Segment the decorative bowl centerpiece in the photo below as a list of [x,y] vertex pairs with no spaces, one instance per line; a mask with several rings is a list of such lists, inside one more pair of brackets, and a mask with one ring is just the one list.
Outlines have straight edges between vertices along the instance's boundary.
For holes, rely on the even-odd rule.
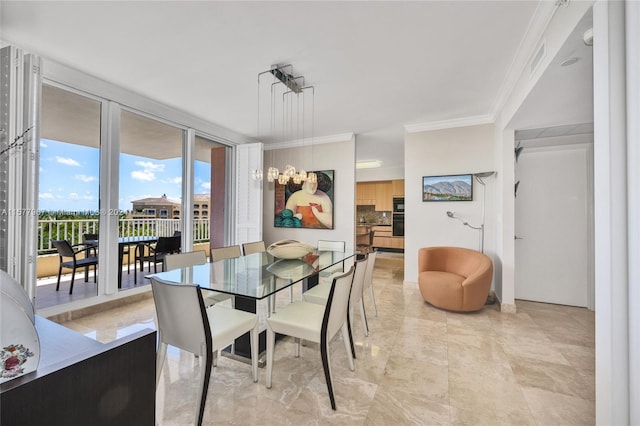
[[306,243],[295,240],[282,240],[274,243],[267,247],[267,252],[277,258],[282,259],[297,259],[301,258],[315,250],[316,248]]

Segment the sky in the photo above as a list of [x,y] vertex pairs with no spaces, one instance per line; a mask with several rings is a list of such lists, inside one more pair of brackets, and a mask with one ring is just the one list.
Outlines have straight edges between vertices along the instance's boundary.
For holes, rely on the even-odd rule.
[[[39,211],[93,212],[99,210],[99,150],[96,148],[45,139],[41,139],[40,154],[39,197]],[[181,198],[182,168],[182,158],[160,160],[120,153],[120,180],[119,207],[121,211],[131,210],[133,200],[149,197],[159,197],[166,193],[167,198],[180,202]],[[194,186],[196,194],[210,193],[210,165],[196,160],[194,170],[195,181]]]

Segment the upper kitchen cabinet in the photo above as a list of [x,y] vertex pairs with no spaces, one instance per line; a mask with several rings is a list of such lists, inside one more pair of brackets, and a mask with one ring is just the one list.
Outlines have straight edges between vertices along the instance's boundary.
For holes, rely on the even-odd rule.
[[400,179],[396,180],[391,180],[392,186],[392,196],[395,197],[404,197],[405,193],[404,192],[404,179]]
[[375,182],[375,211],[392,211],[393,207],[392,181],[383,181],[381,182]]
[[376,182],[358,182],[356,188],[356,205],[376,205]]

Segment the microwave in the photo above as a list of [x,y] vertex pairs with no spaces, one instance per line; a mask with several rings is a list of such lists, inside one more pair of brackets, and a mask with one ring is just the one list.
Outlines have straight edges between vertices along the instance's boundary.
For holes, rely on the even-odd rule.
[[393,212],[396,213],[404,213],[405,209],[404,200],[404,198],[393,198]]

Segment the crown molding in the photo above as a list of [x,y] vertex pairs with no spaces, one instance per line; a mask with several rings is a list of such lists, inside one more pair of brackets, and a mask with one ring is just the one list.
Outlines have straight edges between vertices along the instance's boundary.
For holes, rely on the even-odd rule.
[[502,84],[497,93],[492,110],[492,114],[495,118],[505,105],[509,97],[513,91],[518,81],[525,71],[535,53],[540,46],[545,32],[549,25],[559,6],[558,2],[540,1],[537,6],[533,17],[530,22],[525,34],[516,50],[516,54],[506,74]]
[[426,123],[404,125],[406,133],[413,133],[451,128],[463,127],[477,125],[490,124],[494,122],[494,115],[483,115],[479,116],[476,116],[430,122]]
[[354,132],[347,133],[325,136],[280,142],[265,144],[263,149],[266,151],[271,150],[287,148],[298,148],[315,145],[333,143],[350,142],[354,137]]

